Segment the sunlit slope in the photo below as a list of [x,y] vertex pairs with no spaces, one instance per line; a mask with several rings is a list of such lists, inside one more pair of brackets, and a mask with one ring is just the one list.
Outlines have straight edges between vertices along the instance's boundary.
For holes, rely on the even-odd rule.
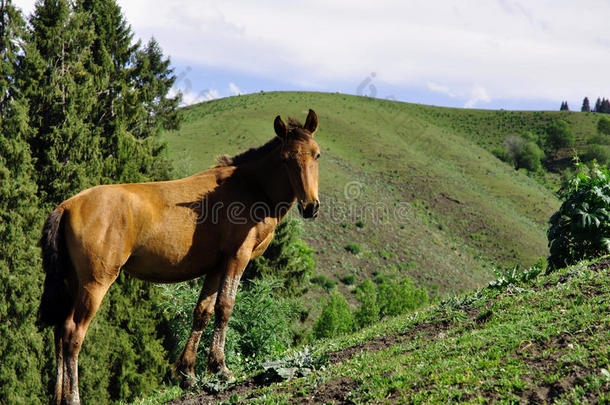
[[[315,109],[319,116],[320,125],[316,137],[323,151],[320,166],[321,215],[315,222],[306,222],[304,239],[316,249],[316,272],[336,280],[351,274],[357,281],[375,274],[398,273],[410,275],[424,285],[443,292],[458,291],[480,285],[492,277],[492,267],[506,267],[519,263],[526,266],[547,255],[546,236],[546,221],[559,204],[554,195],[533,180],[496,159],[485,147],[484,134],[493,123],[494,117],[501,121],[502,111],[484,112],[484,125],[475,120],[464,129],[472,111],[440,108],[337,94],[290,92],[277,92],[234,97],[207,102],[185,109],[185,123],[179,131],[164,133],[170,155],[184,176],[213,166],[217,154],[233,154],[263,143],[274,136],[272,122],[276,115],[291,116],[304,120],[309,108]],[[490,143],[495,144],[515,129],[494,129]],[[533,123],[553,113],[522,112]]]

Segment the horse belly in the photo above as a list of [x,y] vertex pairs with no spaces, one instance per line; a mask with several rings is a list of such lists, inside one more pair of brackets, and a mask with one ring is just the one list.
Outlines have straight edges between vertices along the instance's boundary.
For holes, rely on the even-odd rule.
[[180,282],[200,277],[218,265],[220,255],[217,248],[211,243],[198,244],[190,243],[180,243],[180,241],[166,241],[158,243],[151,243],[146,246],[136,249],[124,267],[125,271],[138,278],[149,281],[164,283]]

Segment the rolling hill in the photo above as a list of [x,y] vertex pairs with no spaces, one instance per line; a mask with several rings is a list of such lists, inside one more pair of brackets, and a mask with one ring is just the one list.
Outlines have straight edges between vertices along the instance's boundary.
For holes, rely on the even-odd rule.
[[321,123],[316,137],[323,151],[320,167],[321,216],[315,221],[304,223],[304,238],[315,250],[316,272],[336,281],[350,274],[357,280],[388,273],[406,274],[431,290],[444,294],[468,290],[482,285],[493,277],[492,267],[504,268],[516,265],[529,266],[539,258],[547,256],[546,221],[559,204],[553,193],[531,178],[498,160],[489,152],[511,134],[518,134],[525,130],[540,132],[552,120],[561,116],[569,121],[581,140],[594,130],[596,118],[594,114],[547,112],[515,112],[450,109],[338,94],[290,92],[274,92],[232,97],[206,102],[184,109],[185,120],[181,130],[162,134],[180,175],[189,175],[213,166],[217,154],[233,154],[265,142],[274,135],[272,125],[274,117],[279,114],[304,119],[308,108],[316,109]]

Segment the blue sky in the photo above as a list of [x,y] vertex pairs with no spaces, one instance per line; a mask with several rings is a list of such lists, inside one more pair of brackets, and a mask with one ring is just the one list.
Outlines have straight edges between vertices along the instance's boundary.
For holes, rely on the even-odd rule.
[[[567,100],[572,110],[579,110],[584,95],[593,101],[600,96],[610,97],[610,23],[610,0],[578,2],[559,0],[521,2],[512,0],[480,1],[384,1],[366,2],[334,0],[301,2],[291,1],[251,1],[121,0],[120,4],[137,37],[146,40],[154,35],[171,59],[178,78],[174,91],[182,91],[187,103],[231,95],[276,90],[295,90],[337,92],[452,107],[507,109],[558,109],[562,100]],[[16,4],[29,13],[33,8],[33,0],[16,0]]]

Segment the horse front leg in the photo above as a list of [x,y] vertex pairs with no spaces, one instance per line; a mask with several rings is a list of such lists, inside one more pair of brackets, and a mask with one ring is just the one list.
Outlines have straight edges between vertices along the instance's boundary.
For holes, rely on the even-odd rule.
[[225,350],[226,328],[234,306],[236,294],[240,278],[250,258],[251,249],[247,254],[237,255],[229,260],[227,262],[226,270],[222,279],[217,296],[215,307],[215,322],[212,342],[208,357],[208,372],[216,374],[220,372],[224,380],[231,382],[235,380],[234,376],[225,364]]
[[222,273],[219,269],[206,275],[199,297],[198,302],[194,309],[192,327],[190,335],[185,345],[183,352],[175,364],[175,370],[177,375],[183,377],[180,385],[183,389],[193,387],[195,380],[195,376],[194,369],[198,347],[202,333],[208,323],[213,311],[219,284]]

